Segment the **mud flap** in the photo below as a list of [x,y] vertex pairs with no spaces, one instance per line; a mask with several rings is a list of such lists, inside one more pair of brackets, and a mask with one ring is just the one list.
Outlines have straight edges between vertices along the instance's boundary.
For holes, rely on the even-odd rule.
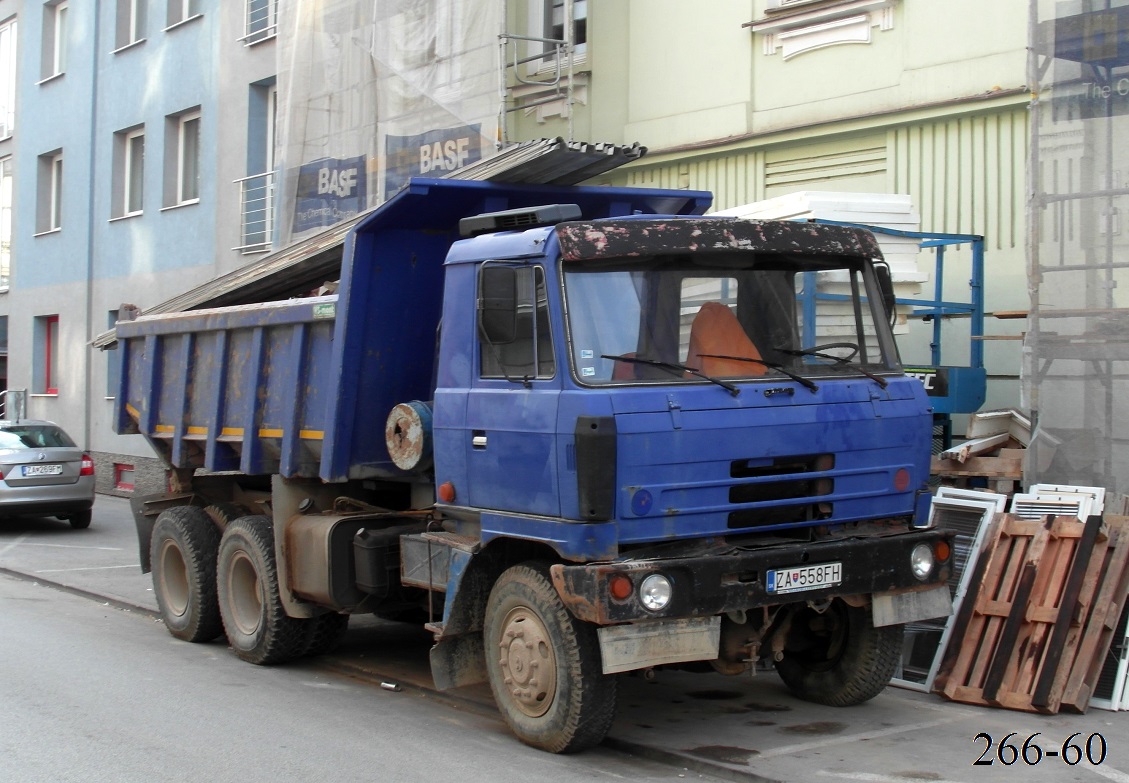
[[442,638],[430,650],[430,662],[433,679],[438,690],[442,691],[485,682],[487,677],[484,648],[481,634],[474,633]]
[[609,674],[634,670],[663,664],[689,661],[712,660],[718,657],[720,638],[720,616],[704,618],[691,618],[645,622],[599,627],[598,633],[604,673]]
[[952,597],[946,584],[942,584],[922,590],[875,593],[872,598],[873,626],[880,627],[949,616],[952,612]]

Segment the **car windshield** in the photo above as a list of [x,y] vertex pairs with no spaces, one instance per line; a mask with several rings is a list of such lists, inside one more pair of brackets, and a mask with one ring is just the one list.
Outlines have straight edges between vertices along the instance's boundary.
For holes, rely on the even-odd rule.
[[14,450],[56,447],[75,447],[74,442],[59,427],[52,425],[22,425],[0,429],[0,449]]
[[729,253],[568,262],[564,265],[571,354],[576,378],[587,384],[654,382],[704,382],[703,378],[792,379],[862,375],[886,383],[874,374],[896,370],[897,361],[876,284],[868,265],[857,258],[809,257]]

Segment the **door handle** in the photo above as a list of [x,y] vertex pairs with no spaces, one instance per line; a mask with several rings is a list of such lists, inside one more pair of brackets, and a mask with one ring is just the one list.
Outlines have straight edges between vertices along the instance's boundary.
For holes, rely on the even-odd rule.
[[487,445],[487,437],[485,431],[476,430],[472,432],[472,447],[476,449],[485,449]]

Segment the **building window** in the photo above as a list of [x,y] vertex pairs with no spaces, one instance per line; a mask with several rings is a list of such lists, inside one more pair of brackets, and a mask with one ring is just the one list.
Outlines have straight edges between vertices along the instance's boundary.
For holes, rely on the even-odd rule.
[[59,315],[36,316],[34,336],[37,360],[33,375],[34,388],[40,393],[51,394],[58,394],[60,380],[59,373]]
[[273,78],[251,85],[249,94],[247,175],[238,181],[241,191],[242,235],[239,250],[244,253],[269,252],[273,235],[275,146],[275,132],[277,109],[277,87]]
[[117,12],[115,38],[115,47],[119,49],[141,41],[145,39],[146,7],[146,0],[117,0]]
[[0,316],[0,390],[4,390],[0,395],[0,418],[19,418],[25,415],[26,390],[8,392],[8,350],[9,346],[8,333],[8,316]]
[[41,78],[45,80],[60,75],[66,71],[68,0],[60,0],[57,2],[45,4],[44,9],[43,39],[41,69]]
[[274,37],[277,31],[277,0],[246,0],[245,19],[245,32],[241,40],[246,46]]
[[115,134],[114,144],[113,217],[119,217],[140,214],[143,210],[145,136],[143,127],[119,132]]
[[[568,0],[545,0],[544,17],[544,38],[566,41],[565,28]],[[586,51],[587,32],[587,0],[572,0],[572,30],[571,41],[575,53],[580,53]]]
[[196,203],[199,199],[200,181],[199,161],[201,116],[198,108],[168,117],[166,129],[166,169],[165,206],[174,206]]
[[168,0],[167,11],[167,26],[171,27],[200,15],[202,10],[200,10],[201,0]]
[[820,0],[767,0],[767,10],[770,11],[808,4],[819,1]]
[[38,157],[38,184],[36,224],[36,233],[45,233],[61,229],[63,185],[63,154],[61,149]]
[[134,465],[122,463],[114,463],[114,485],[116,490],[132,492],[135,488],[134,479]]
[[17,52],[16,21],[12,20],[0,26],[0,138],[10,137],[14,131],[15,119]]
[[0,158],[0,291],[7,291],[10,285],[12,237],[13,233],[13,172],[12,157]]
[[[116,344],[103,352],[107,360],[107,373],[106,398],[111,400],[117,396],[121,361],[121,352]],[[108,330],[114,330],[119,317],[119,310],[108,310]]]

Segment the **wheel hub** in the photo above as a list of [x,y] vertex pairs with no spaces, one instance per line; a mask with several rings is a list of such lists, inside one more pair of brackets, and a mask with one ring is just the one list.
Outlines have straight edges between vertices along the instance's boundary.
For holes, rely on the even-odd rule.
[[180,549],[171,541],[165,541],[160,551],[159,557],[161,566],[160,571],[160,579],[162,592],[168,609],[171,614],[177,617],[183,616],[188,609],[190,592],[188,576],[188,569]]
[[240,552],[232,559],[229,576],[230,607],[232,618],[239,631],[249,636],[256,632],[261,622],[264,600],[257,570],[249,556],[244,552]]
[[538,616],[526,607],[518,607],[508,614],[502,626],[502,637],[499,643],[501,668],[505,687],[514,705],[522,712],[531,717],[539,717],[545,714],[551,706],[556,687],[556,662],[548,632]]

